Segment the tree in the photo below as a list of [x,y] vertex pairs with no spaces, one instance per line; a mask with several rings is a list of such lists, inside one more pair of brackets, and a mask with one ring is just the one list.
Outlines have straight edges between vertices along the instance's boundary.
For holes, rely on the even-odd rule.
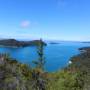
[[42,40],[43,39],[40,39],[38,44],[37,47],[38,60],[37,61],[33,61],[33,62],[36,66],[38,68],[42,70],[44,70],[45,61],[44,54],[44,44]]
[[33,84],[32,88],[35,90],[47,90],[45,89],[46,87],[46,82],[47,82],[46,78],[43,77],[44,71],[45,60],[44,55],[44,44],[41,38],[38,43],[37,48],[38,60],[37,61],[33,61],[33,62],[36,66],[36,67],[32,72]]

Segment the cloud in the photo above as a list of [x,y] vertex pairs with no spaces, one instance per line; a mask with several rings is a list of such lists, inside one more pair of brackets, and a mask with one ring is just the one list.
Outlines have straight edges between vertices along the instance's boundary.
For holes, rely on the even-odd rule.
[[31,24],[31,22],[27,20],[23,21],[20,23],[20,25],[23,29],[24,28],[28,28]]

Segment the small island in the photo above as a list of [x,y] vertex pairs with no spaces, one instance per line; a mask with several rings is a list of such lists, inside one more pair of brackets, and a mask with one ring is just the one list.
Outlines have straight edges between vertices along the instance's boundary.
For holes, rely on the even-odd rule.
[[84,43],[90,43],[90,41],[86,42],[81,42]]
[[15,39],[3,39],[1,40],[0,41],[0,45],[3,46],[18,47],[22,47],[31,46],[36,46],[40,43],[43,43],[46,47],[46,43],[41,40],[37,40],[27,41],[19,41]]
[[61,43],[55,42],[50,42],[50,44],[59,44]]

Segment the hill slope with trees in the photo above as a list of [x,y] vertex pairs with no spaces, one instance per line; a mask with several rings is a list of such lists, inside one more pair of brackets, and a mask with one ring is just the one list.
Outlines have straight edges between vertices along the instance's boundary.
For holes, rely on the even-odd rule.
[[38,48],[38,53],[39,57],[37,62],[35,61],[34,60],[34,64],[36,64],[36,67],[34,68],[31,67],[26,65],[26,64],[19,63],[17,60],[14,60],[11,58],[6,54],[0,54],[0,90],[90,90],[90,52],[88,48],[88,50],[83,48],[80,54],[71,58],[70,60],[72,63],[67,67],[59,71],[54,72],[50,73],[51,72],[45,72],[44,70],[44,66],[45,62],[43,56],[44,55],[43,51],[43,47],[41,44]]

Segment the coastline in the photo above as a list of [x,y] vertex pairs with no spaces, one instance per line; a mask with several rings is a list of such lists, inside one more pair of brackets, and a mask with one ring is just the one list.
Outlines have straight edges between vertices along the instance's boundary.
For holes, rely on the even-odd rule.
[[11,48],[21,48],[17,46],[12,46],[0,45],[0,47],[4,47]]

